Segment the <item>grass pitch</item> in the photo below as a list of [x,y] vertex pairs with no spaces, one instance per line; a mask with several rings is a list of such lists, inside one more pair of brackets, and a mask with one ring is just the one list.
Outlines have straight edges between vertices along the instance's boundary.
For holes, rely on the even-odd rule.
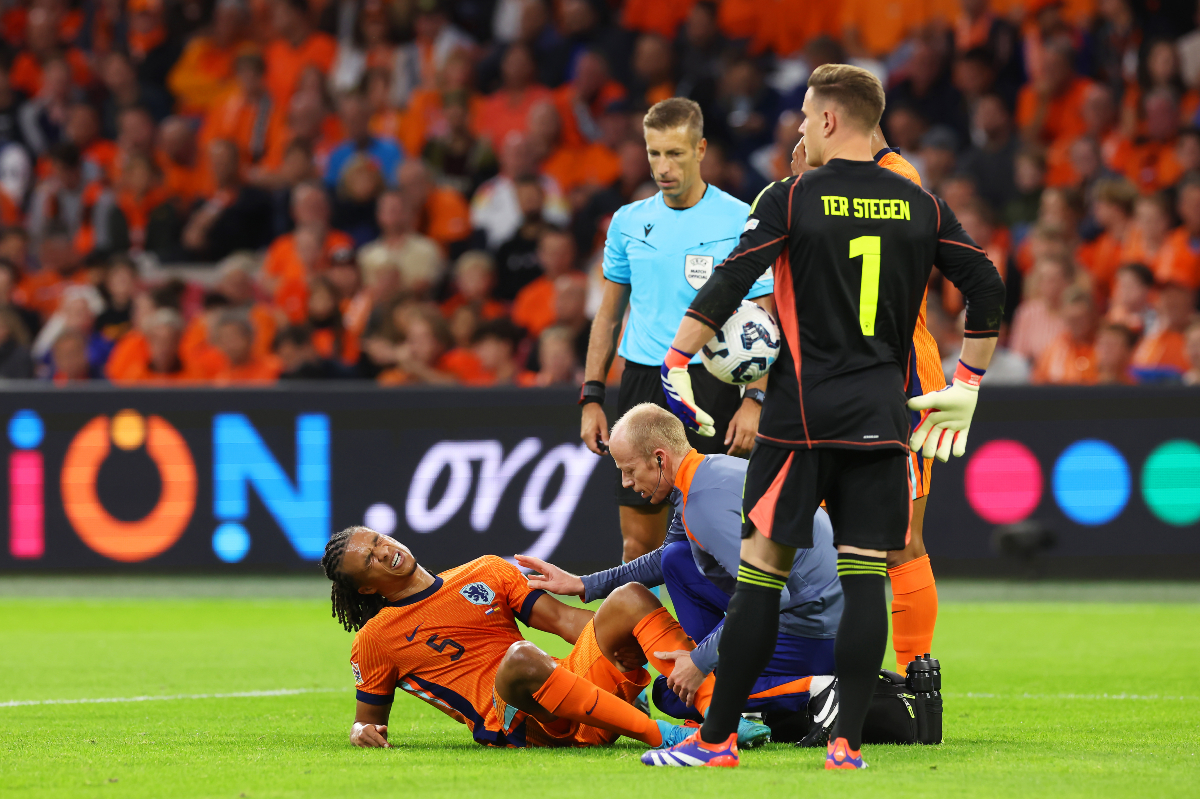
[[[1029,585],[944,582],[935,653],[943,662],[946,743],[936,747],[866,747],[870,771],[825,773],[822,752],[772,744],[744,755],[739,770],[648,769],[637,762],[642,746],[624,740],[609,748],[586,750],[489,750],[473,744],[465,728],[414,699],[398,696],[389,731],[394,750],[358,750],[346,741],[354,707],[348,656],[350,637],[331,619],[323,581],[287,579],[63,579],[3,578],[0,585],[0,793],[6,797],[204,797],[477,796],[498,797],[721,796],[900,797],[975,796],[1200,796],[1200,691],[1193,677],[1200,652],[1200,585]],[[529,637],[555,655],[567,652],[565,643],[530,630]]]

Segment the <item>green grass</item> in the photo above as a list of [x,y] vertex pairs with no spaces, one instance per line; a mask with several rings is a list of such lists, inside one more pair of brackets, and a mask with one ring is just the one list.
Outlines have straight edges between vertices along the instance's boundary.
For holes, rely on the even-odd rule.
[[[322,582],[300,579],[6,579],[0,580],[0,702],[235,693],[284,689],[311,691],[287,695],[0,707],[0,795],[7,797],[105,796],[118,797],[553,796],[557,797],[676,796],[934,797],[943,796],[1200,796],[1200,689],[1192,679],[1200,651],[1200,585],[1110,585],[943,583],[936,652],[942,660],[946,693],[945,744],[937,747],[868,747],[869,772],[825,773],[820,752],[776,744],[745,754],[737,771],[650,770],[637,763],[641,746],[630,741],[595,750],[489,750],[474,745],[465,729],[418,701],[399,696],[389,729],[395,750],[357,750],[346,742],[354,704],[347,658],[350,639],[330,617]],[[554,654],[565,653],[566,645],[533,632],[529,636]]]

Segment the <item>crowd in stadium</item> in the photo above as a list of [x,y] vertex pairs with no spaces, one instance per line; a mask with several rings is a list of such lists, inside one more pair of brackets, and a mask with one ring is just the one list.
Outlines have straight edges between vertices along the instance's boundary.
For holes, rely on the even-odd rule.
[[[703,179],[748,202],[769,182],[788,177],[807,73],[823,63],[849,61],[875,70],[888,88],[883,130],[990,256],[1008,285],[1007,324],[987,382],[1081,384],[1200,380],[1200,35],[1189,4],[1101,0],[851,0],[832,4],[788,0],[472,0],[7,0],[0,22],[0,377],[147,384],[354,378],[387,384],[578,385],[602,280],[600,265],[607,224],[616,208],[655,193],[642,140],[641,117],[656,100],[686,94],[703,106],[708,144]],[[934,273],[927,321],[949,363],[955,363],[962,299]]]

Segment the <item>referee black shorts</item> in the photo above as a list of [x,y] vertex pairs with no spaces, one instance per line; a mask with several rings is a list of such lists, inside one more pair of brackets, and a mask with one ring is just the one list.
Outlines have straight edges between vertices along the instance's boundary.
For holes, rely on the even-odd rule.
[[900,449],[858,450],[827,448],[792,450],[757,442],[749,460],[743,496],[743,537],[749,537],[755,529],[781,545],[798,548],[813,547],[813,516],[824,499],[832,523],[835,544],[883,551],[904,549],[912,517],[907,454]]
[[[741,404],[741,388],[723,382],[712,376],[703,365],[696,364],[689,367],[695,399],[699,407],[709,413],[715,420],[715,436],[706,438],[688,430],[688,441],[702,454],[724,454],[727,450],[724,441],[729,423]],[[621,381],[618,398],[618,418],[638,404],[652,402],[667,409],[661,378],[661,367],[626,362]],[[615,468],[617,504],[624,506],[649,506],[649,501],[631,489],[622,487],[620,471]]]

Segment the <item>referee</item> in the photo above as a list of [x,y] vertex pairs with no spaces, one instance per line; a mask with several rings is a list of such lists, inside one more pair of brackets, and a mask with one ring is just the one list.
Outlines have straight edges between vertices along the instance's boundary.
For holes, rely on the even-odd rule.
[[[644,133],[651,170],[660,191],[653,197],[621,207],[611,219],[604,251],[604,297],[592,325],[580,403],[582,407],[581,439],[597,455],[607,452],[609,429],[604,410],[605,380],[617,352],[626,359],[618,401],[618,418],[636,405],[650,401],[667,408],[659,369],[686,309],[713,272],[738,243],[750,207],[700,178],[700,166],[706,152],[701,108],[692,100],[676,97],[656,103],[644,117]],[[715,418],[716,436],[703,438],[689,431],[689,439],[701,454],[749,455],[757,431],[767,378],[747,386],[744,398],[740,390],[709,375],[696,357],[689,366],[698,400]],[[657,549],[663,543],[669,519],[666,505],[657,505],[621,484],[620,473],[614,469],[614,485],[619,506],[625,563]],[[756,280],[746,296],[772,311],[773,281],[769,272]],[[622,339],[621,325],[628,307],[630,317]]]
[[[673,412],[703,430],[711,422],[691,390],[686,363],[736,308],[743,292],[773,264],[783,344],[772,370],[772,390],[748,467],[742,502],[744,525],[737,586],[730,602],[719,656],[713,701],[700,732],[670,750],[678,765],[737,765],[736,722],[754,682],[774,651],[779,601],[796,549],[813,547],[813,513],[824,499],[833,525],[844,608],[834,647],[840,689],[839,712],[827,751],[826,769],[860,769],[862,728],[887,643],[886,552],[904,548],[911,509],[907,462],[908,447],[943,460],[963,454],[981,377],[993,354],[1003,311],[1005,288],[993,264],[964,231],[945,202],[874,162],[871,138],[885,107],[880,80],[858,67],[831,63],[814,70],[809,80],[801,129],[807,162],[819,169],[771,185],[758,197],[739,245],[688,309],[661,369]],[[958,371],[951,387],[907,400],[905,377],[921,302],[932,266],[936,266],[966,297],[966,329]],[[908,410],[930,411],[912,431]]]

